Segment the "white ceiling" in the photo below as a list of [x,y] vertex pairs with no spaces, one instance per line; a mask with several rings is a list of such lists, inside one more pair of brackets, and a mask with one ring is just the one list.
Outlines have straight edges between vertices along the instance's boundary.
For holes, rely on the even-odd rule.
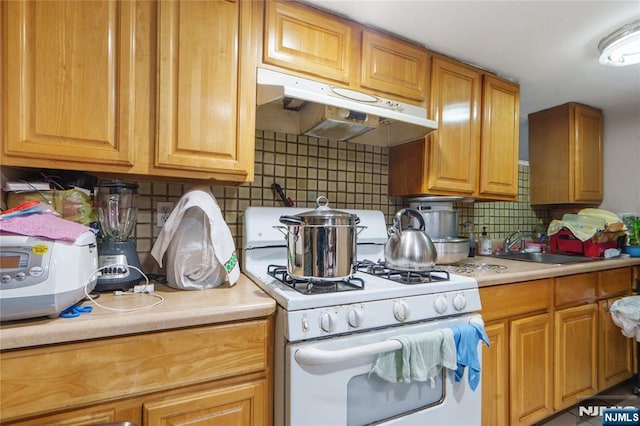
[[519,83],[521,91],[521,122],[525,122],[529,113],[571,101],[579,102],[603,109],[605,113],[621,108],[637,109],[640,121],[640,65],[624,67],[607,67],[599,64],[597,46],[600,40],[623,25],[640,19],[640,0],[628,1],[605,0],[595,1],[562,1],[528,0],[524,1],[389,0],[302,0],[316,7],[328,10],[363,24],[386,31],[421,44],[430,49],[489,70]]

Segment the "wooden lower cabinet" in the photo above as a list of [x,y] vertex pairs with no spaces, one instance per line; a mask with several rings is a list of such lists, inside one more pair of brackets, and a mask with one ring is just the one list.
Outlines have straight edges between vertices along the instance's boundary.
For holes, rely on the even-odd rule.
[[546,417],[553,412],[551,397],[552,392],[552,375],[553,369],[551,357],[552,314],[546,313],[512,321],[510,333],[510,405],[510,424],[530,424]]
[[482,349],[482,424],[486,426],[505,425],[530,425],[634,376],[634,341],[623,336],[612,320],[608,307],[616,300],[630,293],[631,285],[639,273],[632,268],[618,268],[604,271],[579,274],[534,281],[484,287],[480,289],[486,331],[492,346]]
[[547,416],[552,412],[552,355],[551,351],[552,339],[552,279],[534,281],[480,288],[480,292],[486,331],[491,343],[490,348],[483,348],[482,357],[482,424],[488,426],[515,424],[529,424]]
[[[490,347],[482,346],[482,394],[483,398],[482,403],[482,425],[508,425],[509,377],[508,348],[508,323],[505,321],[499,321],[485,324],[485,330],[491,343]],[[491,371],[491,375],[486,373]]]
[[91,425],[127,421],[146,426],[177,424],[202,425],[272,425],[272,373],[273,317],[135,335],[0,352],[0,395],[2,402],[0,425]]
[[608,307],[621,297],[605,299],[598,302],[599,330],[598,334],[599,342],[598,346],[599,350],[598,363],[598,389],[602,390],[610,387],[628,378],[634,374],[634,361],[633,352],[634,340],[626,337],[622,334],[620,328],[613,321]]
[[554,409],[560,410],[575,404],[585,397],[597,393],[597,320],[598,308],[597,304],[589,304],[560,310],[555,312],[555,335],[554,354],[556,370],[554,392]]
[[267,384],[264,379],[243,384],[174,396],[143,403],[143,426],[168,425],[180,424],[216,426],[237,425],[252,425],[265,424],[267,409],[264,403],[267,392]]

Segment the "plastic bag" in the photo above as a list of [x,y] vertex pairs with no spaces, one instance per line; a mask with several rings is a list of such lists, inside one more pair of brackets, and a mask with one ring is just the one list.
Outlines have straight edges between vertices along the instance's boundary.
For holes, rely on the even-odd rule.
[[208,220],[206,220],[204,211],[197,207],[190,207],[184,214],[167,248],[167,259],[179,259],[179,261],[168,261],[166,265],[167,271],[167,284],[172,288],[187,290],[196,290],[214,288],[223,283],[227,278],[225,270],[216,258],[213,246],[204,243],[205,235],[210,233]]
[[9,192],[7,198],[7,208],[13,208],[27,201],[36,200],[46,203],[63,218],[68,220],[87,225],[98,220],[90,195],[78,189],[70,189],[66,190],[56,190],[25,192]]

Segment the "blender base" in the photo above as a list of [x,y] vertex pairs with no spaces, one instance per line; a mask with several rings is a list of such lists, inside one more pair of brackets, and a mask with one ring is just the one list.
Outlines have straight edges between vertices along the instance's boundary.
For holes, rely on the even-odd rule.
[[98,277],[96,285],[94,290],[99,292],[120,290],[125,291],[133,287],[141,281],[143,277],[139,271],[127,266],[132,266],[142,270],[142,268],[137,254],[135,240],[128,240],[119,242],[105,241],[98,243],[98,262],[102,275]]

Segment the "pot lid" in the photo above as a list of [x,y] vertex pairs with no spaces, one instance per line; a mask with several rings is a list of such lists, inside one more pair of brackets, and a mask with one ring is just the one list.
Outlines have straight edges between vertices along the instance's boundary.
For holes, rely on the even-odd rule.
[[321,221],[332,220],[340,220],[340,219],[359,222],[358,215],[338,210],[331,209],[329,206],[328,198],[324,196],[321,196],[316,199],[317,208],[303,213],[295,215],[303,218],[306,223],[311,224],[317,224]]

